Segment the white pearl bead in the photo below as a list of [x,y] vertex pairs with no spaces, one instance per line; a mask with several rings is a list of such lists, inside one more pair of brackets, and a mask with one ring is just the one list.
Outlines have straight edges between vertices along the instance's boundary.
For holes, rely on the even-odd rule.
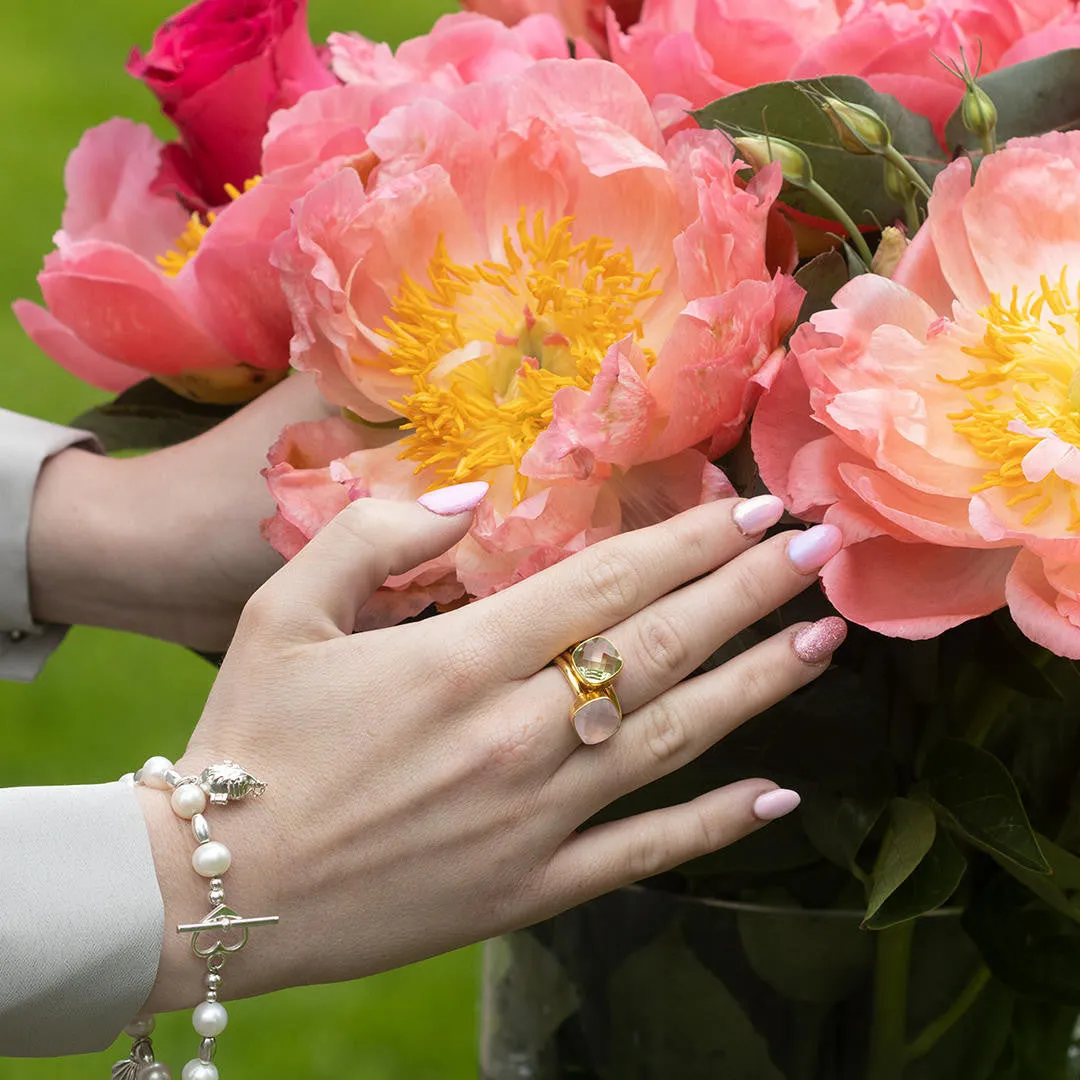
[[206,878],[212,878],[224,874],[229,868],[231,864],[231,852],[223,843],[216,841],[211,841],[197,846],[192,855],[192,865],[196,873]]
[[221,1003],[207,1001],[199,1004],[193,1011],[192,1022],[196,1033],[206,1038],[215,1037],[225,1030],[228,1020],[227,1010]]
[[182,1073],[182,1080],[218,1080],[219,1076],[217,1067],[210,1063],[205,1063],[197,1059],[193,1059],[185,1064]]
[[126,1035],[134,1039],[141,1038],[152,1034],[155,1028],[155,1017],[152,1015],[143,1017],[137,1017],[130,1022],[123,1030]]
[[173,763],[168,759],[162,756],[153,756],[146,761],[141,771],[141,782],[148,787],[160,790],[164,790],[169,787],[165,779],[165,773],[173,768]]
[[174,789],[171,796],[171,804],[174,811],[178,816],[189,821],[195,814],[204,812],[207,805],[207,796],[201,787],[194,783],[184,783]]
[[137,1074],[138,1080],[171,1080],[172,1076],[170,1069],[164,1064],[160,1063],[151,1063],[140,1068]]

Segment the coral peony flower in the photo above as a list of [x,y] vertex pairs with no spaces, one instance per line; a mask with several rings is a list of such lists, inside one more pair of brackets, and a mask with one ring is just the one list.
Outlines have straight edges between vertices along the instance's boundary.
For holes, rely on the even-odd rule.
[[[554,16],[564,28],[565,36],[577,42],[586,44],[586,51],[591,50],[601,56],[607,56],[607,12],[611,12],[618,26],[629,29],[641,16],[642,0],[535,0],[464,0],[463,6],[470,10],[495,18],[510,26],[515,26],[532,16],[540,14]],[[579,49],[578,56],[584,55]]]
[[238,187],[259,171],[261,144],[271,114],[296,103],[307,92],[333,84],[335,79],[322,62],[309,37],[306,22],[306,0],[201,0],[165,22],[156,32],[150,53],[133,52],[127,70],[146,84],[161,101],[165,115],[176,125],[182,140],[169,146],[163,157],[162,188],[180,192],[193,207],[212,207],[224,202],[227,183]]
[[198,400],[233,402],[251,398],[286,374],[291,323],[270,256],[272,240],[287,227],[289,205],[304,190],[308,169],[287,170],[268,177],[214,215],[189,215],[174,198],[151,191],[164,146],[147,127],[118,118],[88,131],[68,161],[65,176],[68,196],[62,228],[38,278],[47,310],[25,300],[16,301],[15,312],[26,333],[50,356],[78,377],[107,390],[120,391],[150,374],[172,388]]
[[[973,62],[981,55],[983,73],[1018,59],[1017,44],[1071,7],[1070,0],[862,0],[821,0],[646,0],[640,21],[624,33],[609,21],[609,46],[612,59],[631,74],[648,95],[668,132],[688,123],[685,113],[735,91],[768,82],[840,74],[863,76],[875,89],[896,96],[906,107],[928,117],[942,137],[946,121],[961,99],[964,85],[935,59],[961,61],[961,50]],[[1030,51],[1050,43],[1033,41]],[[1070,44],[1063,38],[1057,48]]]
[[394,107],[424,98],[444,98],[468,84],[518,73],[543,58],[568,58],[570,49],[558,21],[547,15],[532,16],[511,29],[496,20],[464,11],[440,17],[430,33],[402,43],[395,54],[385,43],[376,43],[356,34],[333,34],[328,38],[333,70],[343,84],[305,95],[297,105],[272,116],[263,150],[264,171],[348,155],[359,157],[367,151],[367,132]]
[[798,516],[835,522],[843,529],[848,546],[822,573],[828,597],[844,615],[884,634],[921,639],[1006,605],[1026,636],[1062,655],[1080,659],[1080,217],[1080,133],[1053,134],[1015,141],[984,160],[973,183],[969,161],[956,161],[937,178],[926,221],[890,281],[872,274],[856,278],[836,294],[835,309],[820,313],[796,332],[783,370],[758,406],[753,429],[753,448],[764,480]]
[[[369,450],[358,426],[356,451],[342,452],[349,425],[338,422],[330,439],[310,428],[289,434],[273,453],[268,478],[280,510],[265,531],[276,547],[289,555],[350,499],[377,493],[410,500],[430,488],[482,478],[492,486],[469,535],[437,570],[439,584],[476,597],[495,591],[605,536],[662,518],[732,490],[710,461],[736,444],[751,406],[782,358],[781,338],[796,316],[802,292],[788,275],[769,273],[765,256],[767,221],[781,178],[771,167],[740,189],[730,145],[720,133],[691,131],[665,146],[646,100],[626,75],[607,62],[550,60],[507,79],[467,87],[443,101],[426,100],[392,111],[367,137],[379,162],[365,184],[355,170],[342,170],[306,195],[275,255],[294,315],[293,363],[318,375],[323,393],[369,423],[404,422],[397,443]],[[419,611],[431,594],[415,587],[410,602]]]

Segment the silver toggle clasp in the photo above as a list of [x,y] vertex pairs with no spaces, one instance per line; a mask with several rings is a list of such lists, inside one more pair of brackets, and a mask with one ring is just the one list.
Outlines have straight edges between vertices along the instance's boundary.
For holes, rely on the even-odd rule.
[[[238,952],[248,944],[250,927],[256,926],[277,925],[281,919],[277,916],[246,918],[224,904],[218,904],[201,923],[177,925],[177,932],[181,934],[192,933],[192,948],[195,955],[202,959]],[[241,933],[233,940],[229,940],[231,932],[238,927]]]

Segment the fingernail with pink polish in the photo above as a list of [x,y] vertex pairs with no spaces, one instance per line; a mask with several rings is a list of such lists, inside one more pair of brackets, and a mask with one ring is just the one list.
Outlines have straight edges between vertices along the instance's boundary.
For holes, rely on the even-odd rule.
[[820,524],[796,535],[789,543],[787,549],[789,558],[797,570],[802,573],[811,573],[819,570],[842,549],[843,541],[842,534],[836,526],[829,524]]
[[802,628],[794,635],[792,642],[793,650],[798,658],[807,664],[816,665],[828,659],[845,640],[848,628],[845,620],[837,616],[830,616]]
[[761,534],[779,521],[784,511],[784,506],[781,500],[775,496],[766,494],[745,500],[737,504],[732,511],[732,518],[737,528],[745,537],[753,537]]
[[485,482],[469,482],[438,489],[424,494],[417,501],[429,511],[440,516],[454,516],[474,510],[488,493],[489,485]]
[[792,812],[800,805],[801,799],[800,795],[792,789],[775,789],[761,795],[755,800],[752,810],[755,817],[761,821],[772,821],[782,817]]

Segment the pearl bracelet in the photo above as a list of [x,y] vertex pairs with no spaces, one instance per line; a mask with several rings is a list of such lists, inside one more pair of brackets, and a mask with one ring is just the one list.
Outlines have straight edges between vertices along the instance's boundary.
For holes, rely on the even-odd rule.
[[[197,845],[191,857],[194,871],[209,882],[210,911],[201,922],[177,926],[177,933],[190,934],[193,954],[206,963],[205,1000],[195,1007],[192,1018],[193,1027],[201,1039],[198,1057],[187,1062],[182,1071],[182,1080],[218,1080],[218,1069],[213,1063],[217,1036],[225,1029],[229,1015],[218,999],[222,981],[222,970],[229,954],[239,952],[248,942],[250,927],[277,924],[278,916],[245,918],[226,905],[223,877],[231,865],[232,855],[225,844],[212,840],[205,814],[208,804],[219,805],[261,795],[267,786],[230,761],[208,767],[198,776],[181,776],[167,758],[153,756],[130,778],[137,784],[163,791],[171,790],[170,802],[175,815],[190,822]],[[155,1060],[151,1038],[156,1018],[150,1015],[136,1017],[123,1031],[134,1040],[128,1058],[112,1066],[111,1080],[172,1080],[171,1069]]]

